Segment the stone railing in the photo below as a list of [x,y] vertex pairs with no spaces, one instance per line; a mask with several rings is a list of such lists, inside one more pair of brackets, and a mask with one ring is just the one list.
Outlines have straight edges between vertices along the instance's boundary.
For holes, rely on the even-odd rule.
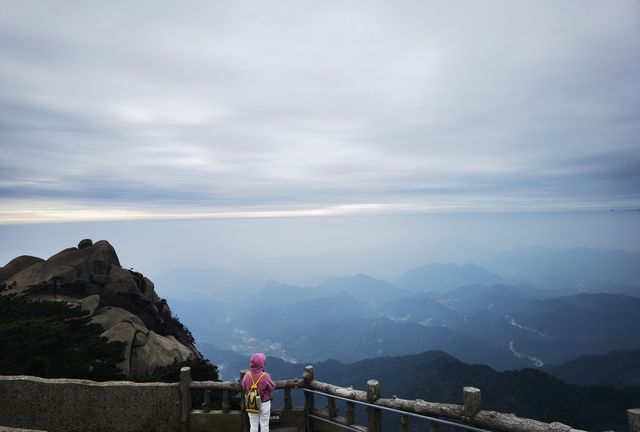
[[[242,392],[239,382],[229,381],[221,382],[205,381],[191,382],[190,368],[182,368],[180,383],[166,383],[98,382],[70,379],[45,379],[27,376],[0,376],[0,427],[20,428],[59,432],[102,431],[139,432],[152,430],[157,432],[248,431],[247,417],[241,409],[232,409],[234,396]],[[548,423],[481,409],[480,390],[469,387],[463,388],[463,404],[459,405],[395,398],[380,398],[380,384],[375,380],[368,380],[366,391],[340,387],[315,380],[313,367],[306,366],[303,378],[276,381],[277,389],[284,391],[283,407],[271,410],[281,429],[298,431],[333,432],[348,430],[356,432],[381,432],[382,412],[393,412],[399,416],[399,429],[403,432],[409,431],[409,418],[419,418],[429,422],[433,432],[442,424],[468,430],[488,430],[506,432],[577,432],[577,430],[560,423]],[[206,392],[202,409],[192,410],[191,393],[195,388],[221,391],[220,410],[212,410],[211,394]],[[640,409],[630,409],[628,414],[630,432],[640,432]],[[304,393],[304,406],[294,406],[292,393],[296,390]],[[316,408],[318,398],[326,399],[326,410]],[[366,416],[356,416],[356,406],[366,407]],[[338,415],[338,402],[344,406],[344,416]]]
[[74,379],[46,379],[29,376],[0,376],[0,426],[15,428],[34,429],[42,431],[71,432],[98,432],[117,431],[121,432],[170,431],[175,432],[180,430],[180,392],[178,383],[136,383],[125,381],[102,382]]
[[[306,366],[302,379],[295,379],[276,381],[277,389],[284,389],[284,402],[282,410],[276,410],[276,415],[284,427],[293,426],[300,430],[301,420],[298,415],[303,414],[305,429],[309,432],[335,432],[341,430],[376,432],[381,431],[381,413],[386,410],[400,415],[399,427],[402,432],[409,431],[409,417],[418,417],[430,422],[432,432],[436,432],[441,424],[469,430],[487,430],[505,432],[582,432],[576,429],[558,422],[548,423],[499,412],[481,409],[481,393],[479,389],[471,387],[463,387],[463,405],[428,402],[423,400],[409,400],[398,398],[380,398],[380,387],[378,381],[370,379],[367,383],[367,391],[345,388],[315,380],[313,366]],[[198,424],[194,431],[207,430],[218,430],[215,424],[220,417],[235,415],[241,411],[230,411],[230,402],[233,395],[243,392],[239,382],[230,381],[220,382],[191,382],[189,368],[184,368],[181,372],[182,421],[181,426],[183,432],[191,432],[191,420],[198,418]],[[207,395],[202,410],[192,411],[190,389],[205,389],[222,391],[222,411],[211,413]],[[628,415],[631,432],[640,432],[640,409],[628,410]],[[291,389],[302,389],[305,394],[304,410],[292,406]],[[356,425],[355,405],[364,405],[367,409],[367,425]],[[327,399],[327,410],[316,410],[315,398],[318,394]],[[232,430],[246,430],[246,416],[240,416]],[[336,399],[345,403],[345,416],[338,416]],[[240,373],[240,382],[246,371]],[[210,420],[202,420],[208,415]],[[241,427],[237,422],[244,422]]]

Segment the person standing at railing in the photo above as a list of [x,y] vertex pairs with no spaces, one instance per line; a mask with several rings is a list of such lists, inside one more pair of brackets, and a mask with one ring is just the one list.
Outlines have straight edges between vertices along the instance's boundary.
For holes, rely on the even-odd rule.
[[244,377],[242,381],[242,386],[245,392],[249,391],[253,383],[256,383],[259,391],[261,402],[259,413],[248,412],[250,423],[250,432],[258,432],[260,426],[260,432],[269,432],[269,422],[271,411],[271,393],[276,387],[269,374],[263,370],[266,362],[266,356],[262,353],[255,353],[251,358],[249,371]]

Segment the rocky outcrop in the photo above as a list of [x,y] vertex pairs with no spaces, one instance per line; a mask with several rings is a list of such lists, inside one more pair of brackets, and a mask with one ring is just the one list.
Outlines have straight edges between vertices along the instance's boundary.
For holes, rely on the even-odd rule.
[[12,260],[5,266],[0,269],[0,283],[10,278],[17,273],[26,268],[36,263],[44,261],[43,259],[35,257],[29,256],[21,256]]
[[93,243],[90,239],[84,239],[75,247],[65,249],[46,260],[28,256],[23,256],[16,258],[0,269],[0,293],[13,294],[41,300],[57,300],[79,305],[90,314],[93,322],[101,324],[105,330],[103,334],[107,338],[126,342],[125,359],[120,365],[124,373],[132,377],[142,377],[151,373],[156,367],[169,364],[176,360],[181,361],[200,356],[187,329],[172,315],[167,302],[156,294],[154,284],[140,273],[122,267],[114,249],[106,240]]

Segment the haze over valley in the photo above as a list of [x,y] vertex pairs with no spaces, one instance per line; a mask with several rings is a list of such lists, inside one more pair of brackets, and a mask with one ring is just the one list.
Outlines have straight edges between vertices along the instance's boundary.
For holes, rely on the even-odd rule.
[[[303,286],[278,283],[272,280],[247,280],[229,271],[177,269],[156,277],[157,287],[163,287],[175,310],[184,319],[199,341],[245,355],[260,350],[289,362],[315,362],[330,359],[351,362],[368,358],[412,354],[434,349],[444,351],[465,362],[487,364],[499,370],[560,364],[583,355],[604,354],[613,350],[634,349],[640,346],[640,336],[630,330],[640,325],[640,254],[581,248],[552,249],[537,247],[501,253],[487,262],[509,262],[514,270],[509,278],[474,264],[465,265],[429,263],[386,280],[363,274],[329,277],[319,285]],[[565,275],[564,285],[529,282],[526,263],[538,262],[538,281],[557,278],[556,267],[548,265],[562,260],[573,262],[574,267],[589,269],[582,277],[569,270]],[[177,297],[182,287],[189,287],[189,299]],[[519,276],[518,268],[525,268]]]

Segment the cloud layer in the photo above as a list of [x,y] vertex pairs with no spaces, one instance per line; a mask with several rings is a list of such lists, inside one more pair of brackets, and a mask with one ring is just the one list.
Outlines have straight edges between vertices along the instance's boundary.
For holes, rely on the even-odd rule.
[[0,10],[0,222],[173,217],[272,216],[437,210],[531,210],[640,207],[640,6],[636,1],[412,2],[169,2],[27,2],[2,0]]

